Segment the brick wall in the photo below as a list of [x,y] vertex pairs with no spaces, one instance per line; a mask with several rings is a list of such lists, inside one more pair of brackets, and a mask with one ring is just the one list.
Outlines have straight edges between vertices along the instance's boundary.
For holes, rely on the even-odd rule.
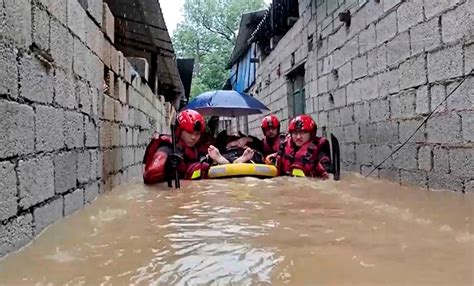
[[[0,3],[0,107],[0,257],[24,245],[51,223],[91,202],[98,194],[141,175],[141,159],[151,134],[155,131],[163,131],[165,124],[164,98],[155,96],[150,88],[136,76],[132,82],[130,63],[113,46],[114,22],[109,9],[98,0],[81,1],[73,0],[5,0]],[[104,90],[104,83],[109,87]]]
[[[287,127],[289,114],[287,96],[289,88],[285,74],[301,62],[305,67],[306,113],[311,114],[318,124],[320,135],[323,130],[334,133],[340,140],[344,171],[353,171],[366,174],[409,137],[425,118],[463,78],[467,78],[463,84],[436,112],[407,145],[382,165],[372,176],[408,183],[413,183],[426,188],[473,191],[473,139],[474,51],[474,0],[406,0],[358,1],[354,0],[318,1],[300,1],[300,19],[281,40],[271,54],[264,59],[259,66],[256,85],[261,87],[256,97],[263,101],[283,121],[283,128]],[[249,122],[251,133],[261,136],[259,124],[261,116],[251,116]],[[352,12],[351,25],[347,28],[338,18],[339,13],[348,9]],[[308,42],[312,36],[314,48],[309,51]]]

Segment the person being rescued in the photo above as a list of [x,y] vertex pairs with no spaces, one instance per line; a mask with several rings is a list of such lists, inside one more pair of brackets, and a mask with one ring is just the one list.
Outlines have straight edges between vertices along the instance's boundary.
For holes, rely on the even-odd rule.
[[277,153],[267,156],[266,161],[274,161],[280,175],[315,177],[325,179],[329,177],[328,172],[331,166],[330,153],[330,145],[326,138],[316,136],[317,126],[313,119],[308,115],[301,115],[296,117],[290,122],[288,135]]
[[206,154],[199,145],[201,136],[205,130],[205,122],[203,116],[196,111],[188,109],[178,113],[176,121],[176,128],[175,132],[176,138],[176,153],[173,153],[172,139],[170,135],[156,134],[146,148],[143,160],[143,180],[145,184],[153,184],[166,181],[172,174],[172,170],[177,169],[181,179],[192,179],[205,178],[210,165],[202,160],[201,160]]
[[225,130],[219,133],[215,141],[215,145],[210,145],[208,149],[208,155],[215,163],[219,164],[242,163],[255,163],[259,164],[264,162],[264,157],[261,151],[262,149],[261,143],[257,138],[250,136],[246,136],[242,134],[229,136]]

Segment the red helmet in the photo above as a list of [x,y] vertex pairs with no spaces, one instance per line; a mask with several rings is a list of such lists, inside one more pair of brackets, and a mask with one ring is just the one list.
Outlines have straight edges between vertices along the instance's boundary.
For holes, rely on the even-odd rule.
[[189,109],[188,109],[178,113],[177,117],[177,121],[176,128],[177,135],[179,135],[183,130],[188,132],[191,133],[195,131],[199,131],[200,133],[204,132],[205,128],[205,121],[202,115],[196,111]]
[[278,133],[280,129],[280,123],[278,119],[275,115],[268,115],[262,119],[261,126],[263,132],[265,132],[267,129],[274,128],[278,129]]
[[300,115],[296,117],[290,122],[289,128],[289,132],[291,133],[297,131],[304,131],[312,133],[313,137],[316,134],[317,126],[315,122],[310,115]]

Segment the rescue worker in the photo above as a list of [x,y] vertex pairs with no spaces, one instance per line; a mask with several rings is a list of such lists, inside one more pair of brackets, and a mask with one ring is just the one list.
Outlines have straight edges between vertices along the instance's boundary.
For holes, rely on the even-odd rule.
[[[326,138],[316,136],[317,126],[313,119],[308,115],[301,115],[296,117],[290,122],[288,135],[277,153],[269,156],[276,156],[276,166],[280,175],[315,177],[326,179],[331,166],[330,153],[330,145]],[[271,157],[266,160],[271,161]]]
[[199,146],[197,146],[202,134],[205,130],[205,122],[203,116],[193,110],[188,109],[181,112],[177,115],[176,124],[176,153],[173,153],[172,141],[172,137],[168,135],[156,134],[147,147],[144,156],[143,162],[144,166],[143,173],[143,179],[145,184],[152,184],[166,181],[171,176],[173,170],[177,169],[180,177],[184,179],[192,179],[205,178],[210,167],[208,163],[201,161],[202,157],[206,155],[206,153],[199,152]]
[[268,115],[262,119],[261,126],[262,131],[264,135],[264,138],[262,143],[263,147],[263,155],[266,157],[271,154],[278,152],[281,143],[285,140],[286,136],[280,133],[280,123],[278,119],[275,115]]

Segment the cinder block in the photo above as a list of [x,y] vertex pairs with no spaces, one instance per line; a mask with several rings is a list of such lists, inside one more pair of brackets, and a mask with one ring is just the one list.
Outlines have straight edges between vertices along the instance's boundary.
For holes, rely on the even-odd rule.
[[428,86],[426,85],[421,87],[416,90],[416,113],[424,115],[429,113],[430,111],[430,96],[428,90]]
[[54,171],[53,162],[50,157],[44,157],[40,158],[35,158],[27,160],[20,160],[18,164],[19,192],[19,206],[24,209],[25,209],[44,201],[54,196]]
[[376,32],[375,25],[371,24],[368,28],[361,32],[359,36],[359,44],[360,54],[364,54],[368,51],[372,50],[376,45]]
[[18,66],[16,61],[17,53],[16,49],[2,42],[0,45],[0,66],[3,66],[0,70],[0,94],[10,94],[13,98],[17,98],[18,94]]
[[90,185],[86,187],[84,194],[85,199],[85,203],[90,203],[98,196],[99,192],[99,187],[97,181],[96,183],[90,184]]
[[90,178],[91,180],[95,180],[100,177],[99,170],[99,151],[97,150],[91,150],[93,151],[89,151],[90,155],[91,164],[90,173]]
[[424,171],[419,171],[409,170],[411,171],[400,170],[400,179],[402,184],[405,185],[414,185],[418,186],[422,188],[427,188],[428,186],[428,174]]
[[345,142],[346,142],[353,143],[351,142],[358,143],[359,141],[359,128],[358,124],[351,124],[353,125],[348,125],[344,127],[344,136]]
[[22,97],[35,102],[48,103],[52,103],[53,99],[53,71],[45,67],[38,58],[24,54],[20,59],[19,71],[20,73],[20,93]]
[[412,55],[416,55],[422,52],[427,51],[431,51],[437,48],[441,45],[441,37],[438,18],[433,18],[432,20],[422,23],[414,27],[410,30],[410,34],[411,50]]
[[112,43],[114,43],[114,38],[115,30],[114,32],[115,26],[114,17],[107,4],[104,1],[103,6],[103,15],[102,26],[102,30]]
[[474,44],[467,46],[464,47],[465,59],[465,72],[466,76],[468,74],[474,73]]
[[113,103],[114,103],[114,107],[115,121],[118,122],[122,122],[123,118],[122,110],[122,106],[120,102],[116,100],[114,100]]
[[372,74],[377,73],[383,70],[387,67],[387,49],[385,43],[377,48],[372,50],[368,53],[368,70],[369,74]]
[[84,8],[80,5],[79,1],[67,1],[68,4],[67,9],[67,25],[72,31],[81,41],[86,42],[86,26],[85,22],[88,16],[86,14]]
[[100,143],[100,147],[105,148],[113,147],[112,146],[112,123],[104,121],[101,121],[99,124]]
[[360,123],[367,122],[370,120],[370,105],[368,102],[365,102],[361,103],[354,105],[354,120],[356,123]]
[[[378,22],[376,25],[377,45],[379,45],[387,41],[396,35],[397,31],[397,19],[396,12],[394,11]],[[399,1],[401,0],[396,0]]]
[[[350,106],[342,108],[341,107],[340,111],[342,122],[341,122],[343,125],[350,124],[354,123],[354,108],[353,106]],[[358,135],[357,138],[359,138]]]
[[0,232],[2,235],[0,238],[0,257],[4,256],[12,251],[17,250],[26,245],[32,239],[34,234],[33,223],[33,217],[30,213],[16,218],[10,222],[5,225],[0,225]]
[[[458,110],[456,111],[465,110],[474,110],[474,76],[470,76],[458,88],[456,91],[453,92],[447,100],[447,104],[448,110]],[[449,94],[458,86],[460,82],[456,82],[448,85],[446,89],[447,94]]]
[[76,152],[67,152],[55,156],[54,160],[55,180],[55,191],[58,195],[66,192],[76,187],[77,169],[76,170],[77,162],[77,156]]
[[56,69],[55,72],[54,101],[61,106],[66,108],[73,109],[77,107],[77,102],[75,90],[76,89],[75,84],[75,80],[73,74],[68,72],[66,73],[61,69]]
[[69,149],[80,148],[84,146],[84,121],[83,116],[81,113],[66,111],[65,114],[64,128],[65,140],[66,147]]
[[411,1],[407,1],[403,4],[397,9],[398,23],[398,32],[400,33],[405,31],[417,24],[423,22],[423,10],[424,0],[413,0]]
[[430,98],[431,102],[430,107],[431,107],[431,111],[434,111],[436,107],[437,108],[435,112],[436,113],[444,113],[447,109],[447,105],[446,101],[444,101],[446,97],[446,89],[444,85],[432,85],[430,89]]
[[[350,62],[346,63],[346,64],[339,68],[338,72],[340,85],[343,86],[352,81],[352,63]],[[327,92],[325,91],[321,91],[327,89],[327,84],[324,84],[320,81],[319,80],[318,87],[321,83],[323,87],[322,90],[319,91],[321,92]],[[323,77],[326,79],[327,77],[328,76]]]
[[452,43],[462,39],[473,41],[474,39],[474,30],[473,26],[474,20],[473,16],[474,10],[474,4],[472,1],[468,1],[464,4],[459,6],[455,9],[451,11],[449,11],[442,15],[441,19],[442,35],[442,39],[444,43]]
[[446,48],[442,50],[434,52],[428,54],[428,76],[429,82],[433,82],[438,81],[445,80],[463,75],[463,51],[461,45],[457,45],[457,46]]
[[107,96],[105,96],[104,99],[105,99],[104,104],[104,118],[107,120],[113,121],[114,119],[114,111],[115,101],[111,98]]
[[74,54],[73,69],[74,73],[80,76],[85,79],[88,77],[87,70],[88,72],[88,62],[87,57],[90,53],[86,46],[78,39],[74,38],[73,44]]
[[383,168],[379,170],[379,178],[382,179],[390,180],[390,181],[399,183],[400,181],[400,172],[398,169],[394,168]]
[[101,0],[88,0],[88,7],[87,9],[96,22],[97,22],[100,28],[102,26],[103,16],[103,1]]
[[343,144],[339,147],[341,147],[341,160],[344,162],[349,162],[353,163],[356,162],[355,144]]
[[474,175],[474,150],[471,146],[471,148],[454,148],[449,150],[449,156],[450,170],[453,175],[465,178],[472,178]]
[[[355,37],[351,39],[342,47],[341,52],[344,57],[345,61],[347,62],[355,58],[359,53],[359,46],[358,37]],[[345,39],[346,38],[344,34],[344,41]]]
[[10,157],[10,156],[27,154],[34,152],[34,116],[33,109],[29,106],[7,101],[0,100],[0,116],[1,120],[0,129],[0,158]]
[[439,173],[448,174],[450,170],[449,165],[449,153],[448,149],[441,146],[435,146],[433,150],[433,171]]
[[0,33],[1,35],[11,39],[15,42],[18,47],[28,47],[31,45],[32,41],[31,37],[32,25],[31,7],[30,0],[4,0],[3,5],[5,9],[5,21],[0,27]]
[[33,213],[35,224],[35,234],[37,235],[43,231],[46,227],[62,218],[63,216],[64,202],[62,197],[59,197],[41,207],[34,209]]
[[401,118],[405,119],[415,117],[416,98],[416,92],[413,88],[402,92],[397,96],[393,96],[390,98],[391,112],[391,119],[397,119]]
[[36,151],[52,151],[64,148],[65,137],[64,136],[64,111],[56,108],[44,106],[36,106],[35,126],[36,146]]
[[362,78],[360,81],[361,87],[361,96],[362,100],[370,100],[378,98],[379,96],[377,85],[377,78],[378,77],[374,76],[372,77],[368,77]]
[[14,165],[7,161],[8,162],[0,162],[0,217],[0,221],[5,220],[13,216],[17,213],[17,208],[18,204],[17,199],[17,179],[15,167]]
[[361,101],[362,97],[362,88],[361,90],[362,85],[360,80],[359,80],[352,83],[347,86],[347,102],[348,106],[350,104],[356,103]]
[[444,174],[440,173],[439,173],[432,172],[428,173],[428,183],[429,189],[436,190],[450,190],[460,192],[464,189],[463,188],[462,181],[458,178],[452,176],[452,175],[448,174]]
[[389,66],[398,65],[402,61],[410,57],[411,52],[410,51],[410,41],[408,32],[404,32],[406,33],[397,34],[392,40],[387,43],[387,62]]
[[449,115],[445,115],[433,116],[427,123],[427,143],[442,143],[446,144],[451,143],[461,143],[461,121],[460,116],[454,114]]
[[[406,141],[415,131],[421,124],[424,121],[421,119],[414,119],[410,120],[400,121],[399,126],[399,141],[402,143]],[[410,140],[410,142],[425,142],[425,130],[426,126],[424,124],[413,136]]]
[[66,25],[67,23],[66,17],[67,1],[59,0],[39,0],[39,1],[48,12],[56,18],[62,23]]
[[[410,59],[401,64],[399,68],[400,84],[400,88],[404,89],[425,84],[427,81],[427,71],[425,67],[426,63],[426,59],[425,59],[424,55],[421,55]],[[429,64],[428,67],[430,69]]]
[[50,20],[49,16],[46,11],[41,10],[36,4],[32,10],[32,33],[33,41],[38,47],[44,51],[48,51],[50,46]]
[[67,28],[63,27],[59,22],[55,20],[51,20],[50,24],[51,28],[51,43],[50,41],[51,54],[56,64],[60,67],[67,71],[72,70],[72,64],[73,60],[76,56],[74,49],[74,40],[72,35]]
[[392,144],[394,142],[398,142],[399,140],[399,132],[398,124],[397,122],[385,121],[386,122],[381,122],[377,123],[376,134],[376,142],[379,143],[388,143]]
[[433,156],[432,151],[430,146],[421,146],[418,150],[418,169],[429,172],[432,170],[432,160]]
[[450,8],[455,6],[455,5],[461,1],[462,0],[433,0],[429,1],[425,1],[424,5],[425,13],[425,14],[427,18],[428,19]]
[[96,147],[100,144],[99,143],[98,129],[96,125],[93,121],[86,119],[85,120],[85,141],[86,147]]
[[389,119],[390,117],[390,102],[388,98],[382,98],[384,99],[380,99],[373,101],[370,102],[370,117],[372,122],[384,121]]
[[360,142],[363,143],[374,143],[376,142],[377,130],[377,125],[375,124],[359,124],[360,128]]
[[64,215],[66,216],[71,214],[78,210],[82,207],[84,206],[84,190],[82,189],[78,189],[73,192],[65,195],[64,198]]
[[371,153],[372,155],[371,146],[370,144],[359,144],[355,146],[355,148],[357,163],[362,164],[372,164]]
[[385,0],[383,3],[384,8],[384,12],[386,12],[394,8],[401,3],[405,1],[402,0]]
[[462,130],[464,142],[474,142],[474,111],[470,110],[461,113],[460,114],[462,118]]
[[355,59],[354,60],[352,63],[352,74],[355,80],[356,79],[366,76],[368,72],[368,68],[367,55],[363,55]]
[[[411,143],[408,143],[402,147],[399,151],[392,155],[393,156],[394,164],[395,167],[400,169],[407,170],[416,170],[418,169],[417,160],[416,155],[417,157],[417,152],[418,152],[415,144]],[[392,148],[397,149],[400,145],[396,145]]]
[[86,150],[82,151],[77,154],[77,181],[81,184],[90,181],[91,174],[91,161],[90,152]]

